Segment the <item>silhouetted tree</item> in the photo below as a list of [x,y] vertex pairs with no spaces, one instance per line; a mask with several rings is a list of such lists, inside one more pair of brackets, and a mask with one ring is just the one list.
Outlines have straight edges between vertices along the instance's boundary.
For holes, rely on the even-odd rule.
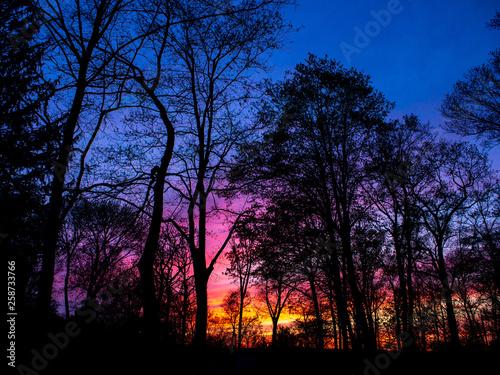
[[77,253],[81,247],[86,235],[85,219],[82,207],[71,210],[64,222],[60,233],[59,248],[59,256],[61,265],[64,270],[64,280],[63,288],[66,318],[66,319],[70,319],[70,289],[73,289],[70,284],[71,272],[73,265],[73,260]]
[[333,283],[341,325],[346,327],[348,321],[346,297],[342,287],[341,273],[348,283],[354,307],[354,320],[362,335],[357,342],[357,346],[375,347],[375,337],[369,327],[362,296],[359,290],[353,256],[351,235],[353,226],[363,216],[365,208],[362,204],[362,185],[367,178],[363,163],[375,138],[374,134],[385,127],[384,118],[392,107],[377,90],[370,85],[369,78],[353,69],[345,69],[337,62],[310,56],[304,64],[299,64],[284,82],[268,86],[269,100],[262,105],[260,121],[272,129],[266,136],[267,141],[241,148],[241,167],[246,184],[250,181],[267,181],[268,184],[256,184],[256,189],[262,189],[262,185],[275,190],[278,185],[283,193],[300,194],[316,212],[328,237],[328,242],[333,243],[340,238],[340,249],[333,249],[331,259],[332,274],[335,278]]
[[[449,120],[446,124],[445,129],[451,132],[464,136],[475,136],[493,144],[500,144],[500,109],[498,104],[500,99],[500,48],[491,53],[492,57],[487,63],[470,69],[465,75],[463,80],[459,80],[455,85],[451,94],[447,94],[440,109],[443,116]],[[490,23],[491,28],[500,30],[500,14],[498,11]]]
[[396,266],[396,271],[399,285],[393,290],[398,294],[394,297],[396,321],[396,335],[403,331],[413,333],[413,313],[415,298],[413,290],[413,274],[415,267],[415,259],[418,251],[417,244],[421,226],[415,200],[411,193],[413,184],[418,183],[419,179],[412,179],[409,172],[413,165],[417,168],[419,150],[425,142],[432,142],[434,138],[429,132],[428,126],[421,124],[420,120],[414,114],[389,124],[386,130],[377,135],[377,141],[371,155],[372,163],[369,167],[373,177],[373,183],[363,186],[367,193],[367,202],[373,202],[377,209],[377,213],[383,217],[383,226],[389,235],[394,253],[393,260]]
[[422,159],[420,161],[424,174],[419,184],[413,187],[412,192],[418,203],[422,221],[432,240],[426,250],[432,261],[432,265],[441,284],[446,305],[446,309],[452,345],[456,347],[460,345],[459,333],[452,298],[452,292],[445,257],[445,251],[446,243],[453,235],[452,223],[456,216],[464,213],[466,209],[474,205],[474,191],[478,189],[482,180],[489,175],[487,157],[472,146],[464,143],[451,144],[443,141],[438,143],[424,145],[421,150]]
[[[256,330],[252,329],[260,324],[259,315],[254,312],[251,316],[248,308],[249,308],[252,302],[252,297],[248,294],[245,298],[242,306],[240,300],[240,290],[236,290],[227,293],[225,296],[221,305],[230,326],[232,334],[231,337],[231,347],[236,347],[240,348],[244,337],[248,340],[250,335]],[[247,310],[247,313],[244,317],[241,313],[242,310]]]
[[277,220],[272,220],[280,217],[280,211],[269,210],[264,225],[260,226],[259,231],[261,235],[260,242],[258,248],[258,265],[255,273],[258,296],[265,304],[272,321],[273,326],[272,335],[272,344],[274,347],[277,343],[278,325],[281,314],[292,294],[296,291],[300,276],[297,270],[294,260],[293,248],[283,234],[284,230],[293,228],[287,226],[285,222]]
[[[48,0],[39,3],[37,9],[46,21],[41,33],[50,46],[44,59],[45,69],[56,72],[59,82],[55,99],[59,99],[67,105],[63,111],[60,106],[52,106],[48,117],[62,120],[62,136],[57,148],[57,155],[53,164],[53,168],[44,241],[38,302],[42,315],[49,309],[54,278],[54,270],[58,237],[64,218],[78,198],[82,191],[81,183],[85,172],[85,160],[91,146],[108,113],[116,108],[118,103],[116,91],[111,94],[115,101],[109,99],[106,93],[114,80],[103,78],[112,61],[108,46],[119,39],[114,37],[115,28],[120,28],[126,8],[130,2],[119,0],[103,0],[96,3],[82,2],[61,4],[59,0]],[[64,195],[70,156],[75,154],[75,145],[78,132],[81,138],[83,129],[89,131],[80,150],[80,159],[69,199],[65,199]],[[94,106],[98,107],[97,121],[90,121],[90,130],[84,128],[81,113]]]
[[[175,178],[170,179],[169,184],[184,204],[185,209],[183,217],[187,217],[187,225],[183,226],[178,220],[171,220],[189,245],[193,263],[197,303],[196,331],[194,340],[196,345],[205,345],[207,310],[207,284],[215,265],[226,246],[242,213],[235,214],[216,206],[214,193],[224,188],[223,172],[227,167],[229,156],[235,145],[254,135],[258,129],[245,123],[245,117],[248,113],[245,103],[256,95],[255,84],[251,74],[266,69],[264,56],[283,45],[283,36],[289,29],[281,14],[285,2],[260,0],[256,1],[242,1],[233,9],[235,13],[212,18],[196,20],[184,23],[170,33],[172,37],[169,46],[173,52],[172,58],[176,61],[177,72],[171,78],[175,84],[170,93],[170,100],[176,111],[176,119],[179,123],[178,130],[183,136],[175,154]],[[207,225],[216,213],[231,216],[229,233],[207,264]],[[186,4],[181,13],[184,20],[211,14],[223,3],[211,1],[203,4]]]
[[482,188],[475,192],[476,203],[469,212],[465,219],[465,233],[461,239],[461,246],[471,252],[479,262],[474,263],[473,274],[473,280],[465,280],[469,283],[473,282],[473,289],[463,293],[480,293],[488,303],[480,307],[486,316],[481,316],[482,321],[489,321],[488,332],[498,341],[500,337],[500,198],[500,189],[498,175],[493,175],[482,184]]
[[186,341],[187,332],[193,310],[194,286],[192,272],[192,260],[189,253],[189,249],[186,242],[172,226],[163,226],[159,243],[159,250],[156,255],[155,268],[155,283],[157,303],[159,310],[159,316],[165,328],[166,335],[170,336],[172,340],[176,340],[183,343]]
[[[148,334],[155,334],[158,322],[153,273],[152,269],[157,249],[162,222],[174,223],[189,245],[193,260],[197,303],[197,326],[196,343],[203,346],[205,339],[207,306],[206,287],[212,268],[225,246],[227,240],[207,268],[205,255],[206,217],[206,200],[213,192],[225,159],[233,144],[248,133],[237,117],[239,105],[249,97],[247,91],[253,85],[248,73],[264,68],[260,56],[265,52],[279,47],[285,27],[279,11],[289,2],[277,1],[240,1],[231,6],[217,0],[212,0],[201,3],[168,1],[143,3],[144,8],[143,17],[137,19],[134,25],[142,37],[137,38],[133,48],[113,52],[123,69],[122,78],[131,82],[129,89],[135,93],[145,123],[154,126],[158,117],[163,129],[149,132],[148,136],[157,140],[148,144],[150,162],[155,160],[153,193],[150,232],[138,265],[143,282],[144,316]],[[171,212],[171,219],[163,218],[165,184],[167,173],[174,151],[176,131],[184,142],[175,152],[175,170],[171,171],[167,187],[177,192],[187,209],[187,229],[178,223],[178,212]],[[141,59],[142,53],[152,59]],[[174,129],[174,122],[182,125]],[[150,80],[151,70],[155,76]]]
[[237,231],[237,236],[231,242],[230,250],[226,253],[226,257],[230,262],[230,266],[226,269],[226,274],[236,280],[238,287],[238,323],[237,346],[240,349],[243,337],[243,318],[245,305],[245,301],[248,297],[250,282],[257,265],[258,255],[256,246],[257,242],[256,234],[252,232],[248,226],[243,223]]
[[[54,93],[54,87],[42,70],[42,57],[47,46],[34,38],[36,25],[30,28],[21,21],[41,23],[30,1],[16,1],[6,0],[0,4],[0,47],[2,51],[0,58],[0,135],[0,204],[1,208],[0,223],[0,241],[3,253],[16,262],[16,309],[22,314],[28,304],[33,308],[35,296],[38,291],[38,274],[39,258],[47,223],[44,219],[47,207],[45,202],[51,163],[54,158],[60,135],[59,123],[54,122],[44,123],[40,118],[47,107],[47,102]],[[47,305],[49,309],[50,299]]]
[[[94,299],[101,290],[105,289],[109,282],[113,280],[126,265],[125,261],[131,261],[133,253],[138,252],[138,248],[142,242],[144,225],[137,221],[137,216],[131,208],[111,201],[93,201],[83,200],[74,206],[69,216],[61,247],[72,247],[71,252],[64,252],[63,256],[71,256],[65,262],[65,266],[71,268],[66,270],[66,278],[71,281],[71,289],[77,288],[85,292],[85,298]],[[69,287],[65,283],[65,289]]]

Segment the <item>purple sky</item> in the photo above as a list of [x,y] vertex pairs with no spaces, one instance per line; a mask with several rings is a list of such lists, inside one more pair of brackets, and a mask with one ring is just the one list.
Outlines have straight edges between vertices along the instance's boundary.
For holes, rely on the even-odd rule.
[[[486,24],[500,7],[498,0],[460,0],[456,1],[436,0],[357,0],[353,1],[299,0],[300,6],[296,9],[290,8],[286,15],[295,27],[304,26],[301,30],[290,35],[291,44],[286,51],[275,54],[271,60],[275,67],[273,79],[282,79],[286,70],[291,70],[298,62],[303,62],[309,52],[322,57],[326,56],[337,60],[347,67],[353,66],[371,76],[374,86],[384,94],[388,100],[396,102],[396,108],[390,117],[399,119],[404,114],[415,113],[425,122],[429,121],[437,129],[444,121],[437,109],[446,93],[451,91],[453,85],[467,70],[488,60],[489,52],[499,47],[500,31],[488,29]],[[495,168],[500,170],[500,145],[489,151]],[[358,29],[368,34],[369,41],[360,37],[355,40]],[[373,13],[379,14],[385,26],[377,26]],[[387,16],[387,9],[392,10],[390,21]],[[451,139],[459,139],[455,136],[447,135]]]

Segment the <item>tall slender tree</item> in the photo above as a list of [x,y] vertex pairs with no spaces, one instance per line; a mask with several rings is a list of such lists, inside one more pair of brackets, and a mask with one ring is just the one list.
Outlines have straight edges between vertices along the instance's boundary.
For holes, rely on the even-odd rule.
[[[184,214],[187,218],[187,229],[175,220],[171,220],[189,244],[193,263],[197,303],[195,343],[202,347],[206,341],[207,305],[207,285],[216,263],[224,250],[242,213],[233,215],[228,235],[207,264],[207,227],[213,214],[224,212],[216,206],[215,193],[224,189],[223,172],[227,168],[230,154],[237,144],[256,134],[258,127],[249,125],[245,119],[249,112],[244,105],[257,94],[253,74],[266,69],[265,55],[282,46],[284,36],[289,28],[281,13],[286,3],[281,1],[260,1],[243,1],[236,6],[234,14],[186,22],[174,31],[169,46],[174,52],[173,58],[178,62],[178,73],[171,78],[176,84],[171,93],[171,103],[176,109],[176,119],[180,124],[177,131],[183,135],[182,142],[176,150],[175,165],[169,184],[186,205]],[[182,18],[189,20],[200,14],[212,14],[214,6],[221,6],[217,1],[183,7]]]
[[[103,0],[96,3],[85,2],[63,3],[58,0],[48,0],[40,3],[37,9],[46,21],[43,32],[50,47],[45,60],[46,69],[53,68],[61,83],[57,92],[71,98],[67,103],[67,114],[62,114],[62,136],[58,145],[57,156],[53,164],[53,169],[43,250],[38,303],[42,318],[49,310],[54,279],[54,270],[58,237],[64,217],[77,199],[85,165],[85,158],[107,112],[103,101],[104,108],[100,108],[99,120],[94,124],[89,141],[81,154],[80,172],[75,193],[69,204],[65,205],[64,198],[65,185],[70,156],[73,152],[78,129],[82,126],[81,113],[90,104],[88,100],[94,88],[101,96],[111,82],[102,80],[102,75],[111,62],[110,55],[103,52],[97,46],[104,47],[109,40],[114,40],[111,36],[115,27],[120,27],[119,18],[124,16],[124,10],[131,2],[119,0]],[[61,64],[60,55],[65,63]]]
[[[158,155],[151,155],[150,160],[156,159],[156,166],[151,170],[153,200],[149,235],[138,265],[143,283],[144,316],[148,332],[155,334],[158,322],[152,271],[162,223],[167,221],[174,224],[188,242],[193,260],[197,303],[197,326],[195,340],[202,347],[206,341],[207,299],[206,286],[214,265],[225,247],[226,240],[207,268],[206,251],[207,197],[213,193],[225,160],[234,143],[249,133],[243,130],[235,110],[244,98],[248,99],[247,91],[251,87],[250,72],[263,67],[260,56],[278,46],[286,25],[279,12],[288,2],[263,0],[255,1],[243,0],[229,6],[223,1],[211,0],[200,3],[170,1],[146,2],[144,17],[137,20],[137,28],[144,37],[127,50],[113,52],[123,67],[123,77],[144,90],[138,94],[141,108],[150,124],[151,114],[160,118],[165,130],[148,133],[158,141],[149,145],[150,149],[160,150]],[[188,229],[179,225],[177,211],[173,210],[169,219],[163,218],[164,194],[168,188],[176,191],[179,199],[187,204]],[[184,143],[174,150],[175,138],[180,134]],[[177,166],[167,173],[171,161]],[[152,59],[141,59],[143,53]],[[162,32],[150,33],[159,27]],[[147,79],[152,73],[155,78]],[[175,127],[174,122],[183,125]]]
[[474,205],[474,192],[489,173],[487,157],[472,146],[464,143],[452,144],[442,141],[423,145],[421,152],[421,170],[424,174],[419,184],[414,186],[411,193],[417,201],[423,224],[433,240],[428,252],[434,269],[442,287],[442,295],[445,300],[447,317],[450,334],[451,342],[454,347],[460,347],[459,331],[452,296],[453,292],[445,258],[445,252],[446,244],[453,235],[453,222],[456,216],[461,214]]
[[231,246],[225,257],[231,262],[225,274],[235,279],[238,287],[238,315],[237,348],[241,347],[243,336],[243,319],[245,302],[248,298],[251,279],[257,265],[257,248],[256,250],[257,241],[255,233],[251,233],[251,229],[243,225],[237,231],[237,237],[231,241]]

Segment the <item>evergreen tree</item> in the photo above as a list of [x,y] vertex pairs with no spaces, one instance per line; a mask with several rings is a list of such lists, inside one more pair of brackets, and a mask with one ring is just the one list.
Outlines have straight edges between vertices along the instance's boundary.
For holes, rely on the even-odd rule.
[[46,179],[51,167],[51,162],[55,159],[53,152],[58,135],[58,128],[53,124],[43,121],[41,114],[54,90],[52,84],[44,80],[41,73],[41,57],[45,46],[36,42],[34,30],[40,25],[28,1],[18,1],[8,0],[0,4],[0,114],[0,178],[2,182],[0,189],[0,204],[2,211],[0,218],[0,239],[3,252],[7,252],[9,261],[15,261],[16,269],[17,309],[22,309],[31,303],[30,299],[36,291],[36,269],[42,241],[44,206],[47,187]]

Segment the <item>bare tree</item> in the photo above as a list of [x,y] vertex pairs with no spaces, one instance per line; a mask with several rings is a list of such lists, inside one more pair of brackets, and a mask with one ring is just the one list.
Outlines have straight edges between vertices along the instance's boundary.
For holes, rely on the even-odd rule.
[[434,269],[441,284],[446,305],[446,310],[452,345],[456,347],[460,346],[459,332],[452,297],[452,291],[445,259],[445,249],[447,241],[453,236],[452,225],[455,216],[462,213],[474,204],[474,192],[478,187],[480,183],[488,174],[488,169],[486,156],[482,154],[474,147],[463,143],[449,144],[443,141],[438,143],[424,145],[421,150],[421,183],[412,187],[411,193],[417,200],[423,223],[432,239],[432,245],[427,249]]
[[[184,137],[175,154],[175,168],[170,172],[172,179],[168,183],[185,205],[187,220],[187,229],[177,220],[170,220],[188,242],[193,260],[197,302],[197,311],[195,341],[196,345],[204,345],[206,338],[207,304],[207,283],[216,263],[226,246],[242,213],[236,214],[228,234],[207,265],[206,248],[207,225],[213,214],[223,212],[218,206],[214,193],[224,188],[223,173],[229,163],[230,154],[236,145],[246,138],[254,135],[258,127],[248,125],[244,120],[249,113],[245,106],[246,102],[255,96],[255,84],[251,75],[265,68],[264,56],[282,45],[283,34],[289,29],[279,14],[286,3],[279,1],[264,1],[250,2],[244,1],[235,8],[240,10],[231,15],[186,22],[170,34],[172,38],[167,48],[174,50],[178,73],[172,78],[175,83],[171,98],[176,114],[176,120],[180,125],[177,130]],[[183,19],[193,19],[192,14],[209,11],[217,2],[207,5],[183,8]],[[209,198],[213,199],[210,207]]]
[[243,176],[247,183],[252,179],[269,182],[254,184],[263,191],[262,195],[272,194],[278,180],[281,191],[295,196],[300,195],[307,206],[312,208],[321,220],[329,242],[333,244],[338,237],[342,245],[332,251],[330,259],[341,326],[348,325],[347,300],[342,287],[342,274],[348,283],[355,313],[354,320],[363,337],[353,341],[356,346],[374,349],[376,344],[374,335],[368,324],[362,295],[359,291],[351,241],[352,228],[364,215],[366,207],[362,205],[362,185],[367,179],[364,163],[373,144],[373,135],[384,127],[384,118],[392,107],[378,91],[373,89],[367,77],[353,69],[346,69],[335,61],[310,55],[304,63],[299,64],[286,80],[268,86],[269,100],[261,108],[261,120],[268,125],[269,131],[263,142],[257,146],[261,154],[250,155],[244,163],[251,166]]
[[159,250],[156,255],[155,268],[155,283],[157,303],[159,310],[159,316],[165,328],[165,332],[173,339],[177,339],[184,343],[186,339],[187,331],[194,293],[194,289],[192,273],[192,262],[187,244],[177,231],[171,226],[164,226],[160,237]]
[[[205,254],[205,223],[201,225],[199,250],[195,242],[193,213],[198,198],[205,204],[206,198],[213,190],[214,178],[221,167],[218,163],[208,166],[215,154],[223,162],[233,144],[242,134],[232,125],[217,138],[214,124],[219,122],[217,116],[233,106],[233,102],[242,99],[243,94],[230,97],[229,92],[233,94],[239,90],[247,91],[246,85],[251,82],[246,75],[246,71],[261,67],[260,55],[273,48],[277,48],[284,24],[277,12],[287,3],[280,1],[242,1],[231,7],[222,1],[213,0],[196,3],[168,0],[143,2],[143,17],[136,20],[135,25],[141,38],[136,38],[136,43],[126,50],[111,52],[122,65],[122,78],[133,83],[128,89],[135,93],[145,116],[158,116],[164,127],[156,145],[151,146],[159,153],[156,165],[151,170],[153,198],[150,229],[143,253],[138,265],[143,284],[144,317],[148,332],[154,335],[158,322],[153,273],[152,269],[157,249],[162,222],[174,219],[163,219],[164,194],[167,172],[174,153],[175,137],[179,133],[188,145],[192,141],[191,136],[200,143],[200,147],[195,153],[200,165],[185,165],[186,171],[195,173],[197,181],[191,187],[191,181],[182,188],[190,186],[183,194],[177,185],[181,198],[191,201],[188,211],[190,218],[190,235],[182,232],[188,241],[193,259],[198,303],[197,342],[203,345],[206,328],[206,286],[211,270],[207,273]],[[202,185],[205,178],[212,180],[207,191]],[[177,168],[169,173],[171,179],[182,171]],[[174,128],[174,122],[181,122],[184,127]],[[175,185],[169,181],[168,189]],[[204,215],[200,215],[200,220],[204,222]],[[146,79],[152,73],[154,78]],[[216,126],[222,129],[222,122]]]
[[[464,136],[476,136],[494,145],[500,143],[500,49],[491,53],[492,57],[487,63],[470,69],[465,75],[463,80],[459,80],[454,86],[452,94],[447,94],[440,109],[443,116],[448,119],[445,129],[451,132]],[[500,30],[500,14],[497,10],[495,17],[490,22],[490,28]]]
[[286,273],[284,269],[279,267],[273,267],[273,269],[261,270],[259,278],[259,296],[265,303],[272,321],[272,345],[275,346],[277,342],[278,325],[281,314],[288,302],[292,294],[296,289],[296,285],[292,283],[291,284],[289,279],[290,275]]
[[418,184],[419,180],[412,181],[409,172],[417,162],[415,158],[422,144],[433,140],[427,125],[423,125],[415,115],[405,116],[402,121],[396,121],[388,125],[387,132],[382,133],[373,150],[372,159],[373,183],[364,185],[366,193],[366,201],[375,205],[378,214],[385,218],[383,222],[383,227],[389,234],[394,255],[399,286],[395,291],[398,295],[394,298],[396,314],[396,335],[401,331],[412,333],[414,329],[412,319],[414,306],[413,275],[416,252],[415,246],[420,230],[418,210],[415,206],[415,199],[410,195],[412,185]]
[[[42,34],[47,36],[48,46],[45,70],[55,73],[59,81],[55,99],[65,98],[60,102],[66,104],[66,108],[61,108],[59,103],[54,107],[54,113],[40,117],[45,121],[52,121],[55,115],[63,124],[62,136],[57,154],[57,159],[54,163],[44,244],[38,301],[43,316],[49,311],[54,277],[54,268],[58,236],[63,220],[83,190],[81,186],[86,167],[85,161],[91,146],[108,114],[120,106],[120,96],[116,91],[111,93],[110,99],[107,91],[116,80],[104,78],[113,60],[110,53],[104,52],[109,41],[120,44],[121,40],[113,37],[115,28],[122,29],[128,14],[126,10],[133,2],[118,0],[104,0],[96,2],[64,2],[57,0],[48,0],[40,3],[38,8],[45,21]],[[81,154],[74,173],[75,179],[72,183],[72,193],[69,199],[65,200],[64,195],[70,156],[77,152]],[[83,127],[82,112],[93,107],[97,110],[95,121],[90,121],[90,129]],[[77,151],[74,146],[77,138],[87,134],[81,147]]]
[[65,296],[67,300],[67,288],[79,289],[85,292],[85,298],[93,300],[126,265],[125,260],[130,261],[134,253],[138,252],[138,248],[143,240],[143,225],[137,221],[135,212],[127,206],[108,201],[90,201],[84,200],[74,206],[67,221],[66,230],[61,245],[62,249],[69,249],[64,253],[66,266],[65,285]]
[[243,329],[243,319],[245,304],[248,294],[248,290],[251,278],[257,265],[257,253],[255,235],[252,235],[249,231],[243,227],[238,230],[237,240],[235,239],[232,240],[230,249],[225,256],[230,262],[230,267],[227,267],[226,274],[236,279],[238,287],[238,324],[237,347],[240,349],[243,337],[242,333]]
[[62,229],[60,233],[59,248],[60,256],[62,259],[64,270],[64,296],[66,319],[70,319],[69,293],[70,291],[70,281],[73,259],[79,251],[85,236],[85,229],[82,215],[72,215],[71,211],[64,221]]
[[234,290],[226,294],[221,305],[222,308],[228,320],[232,330],[231,341],[231,347],[236,347],[241,348],[241,343],[244,337],[248,339],[249,334],[252,332],[252,328],[260,323],[258,314],[256,312],[252,315],[247,315],[243,318],[240,312],[245,309],[249,308],[252,302],[252,298],[248,294],[245,298],[242,307],[240,299],[240,290]]

